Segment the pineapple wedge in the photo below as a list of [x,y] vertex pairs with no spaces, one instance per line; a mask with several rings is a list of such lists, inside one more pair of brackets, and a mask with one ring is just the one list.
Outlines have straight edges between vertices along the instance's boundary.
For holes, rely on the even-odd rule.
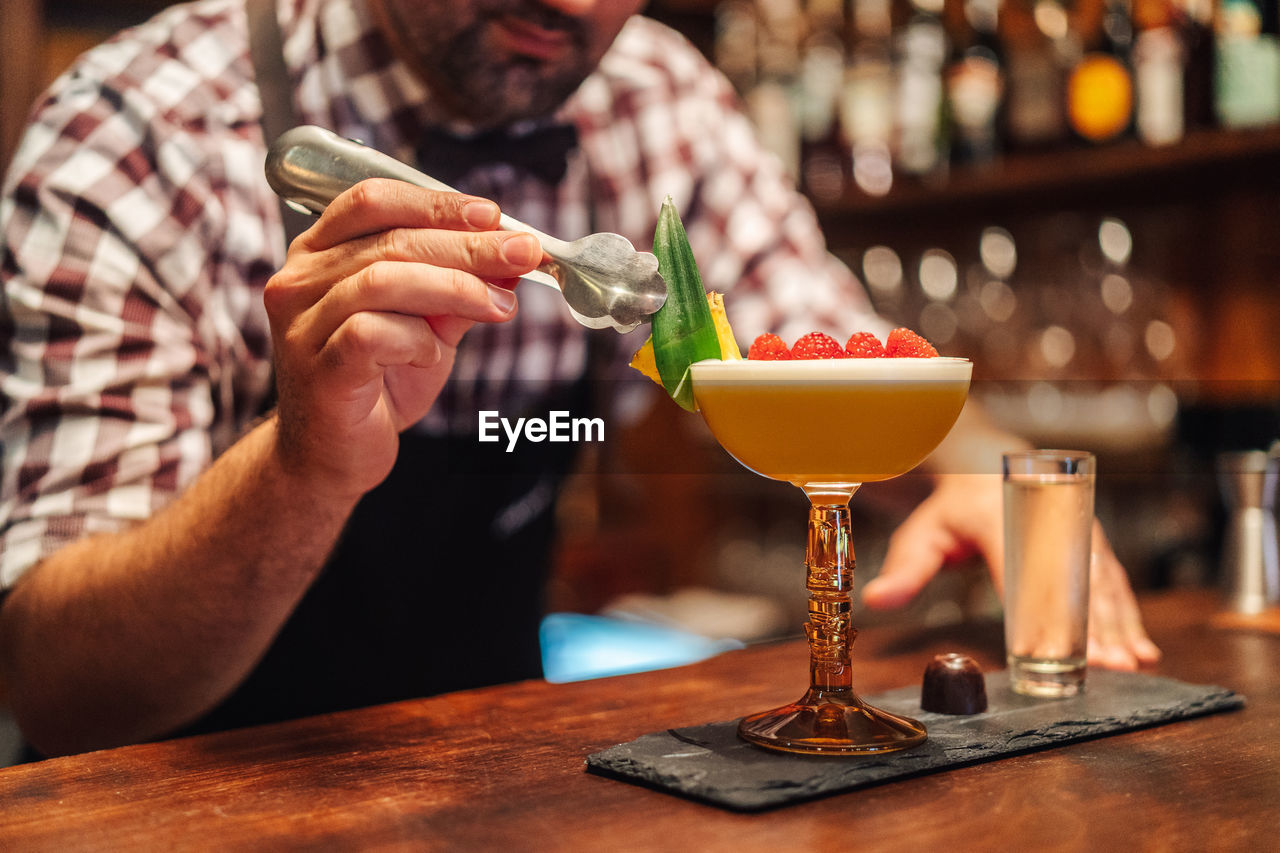
[[[726,315],[722,294],[709,291],[706,295],[713,320],[723,360],[742,360],[742,355]],[[662,384],[655,360],[651,337],[636,351],[629,365],[660,385]]]

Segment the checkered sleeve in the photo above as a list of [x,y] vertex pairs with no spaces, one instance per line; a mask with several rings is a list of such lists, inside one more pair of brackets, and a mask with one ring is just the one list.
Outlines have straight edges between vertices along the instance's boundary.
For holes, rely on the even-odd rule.
[[169,127],[147,92],[118,90],[85,77],[71,76],[40,109],[11,166],[0,214],[0,407],[0,586],[7,588],[25,570],[66,542],[95,532],[121,529],[153,514],[210,462],[218,355],[208,344],[217,338],[195,299],[211,274],[207,246],[218,246],[223,225],[216,186],[226,177],[178,128]]

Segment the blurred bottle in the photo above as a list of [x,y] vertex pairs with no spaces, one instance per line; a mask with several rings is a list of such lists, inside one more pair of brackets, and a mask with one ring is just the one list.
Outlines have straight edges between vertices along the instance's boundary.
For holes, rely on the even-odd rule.
[[744,96],[754,88],[757,80],[758,52],[757,48],[759,27],[754,2],[750,0],[730,0],[718,4],[715,13],[715,32],[713,50],[713,59],[716,66],[729,80],[740,94]]
[[1184,46],[1180,33],[1175,28],[1175,11],[1172,0],[1135,0],[1133,19],[1136,33],[1134,41],[1134,83],[1136,103],[1135,128],[1140,139],[1150,145],[1165,145],[1175,143],[1183,137],[1185,129]]
[[1080,139],[1090,143],[1103,143],[1117,140],[1131,131],[1134,114],[1134,88],[1131,64],[1133,41],[1133,28],[1129,0],[1105,0],[1101,20],[1094,24],[1086,23],[1086,52],[1072,70],[1067,83],[1068,118],[1072,131]]
[[1277,20],[1280,10],[1274,0],[1221,0],[1216,17],[1216,37],[1217,59],[1215,83],[1215,100],[1217,115],[1225,127],[1242,127],[1266,125],[1280,120],[1280,39],[1277,35]]
[[1006,65],[1005,140],[1011,149],[1025,150],[1055,147],[1065,140],[1067,132],[1065,109],[1065,69],[1074,63],[1079,53],[1078,39],[1071,28],[1066,10],[1058,0],[1005,0],[1000,12],[999,24],[1005,51]]
[[1215,69],[1214,0],[1175,0],[1174,11],[1183,51],[1184,122],[1187,129],[1214,127],[1217,122],[1214,107],[1214,79]]
[[728,0],[716,6],[713,60],[741,95],[746,113],[752,122],[761,145],[777,157],[788,174],[799,180],[801,161],[801,32],[803,21],[797,0]]
[[845,190],[847,157],[838,119],[845,70],[844,26],[844,0],[808,0],[806,12],[806,33],[802,47],[800,79],[801,178],[806,192],[813,198],[828,201],[840,198]]
[[951,126],[951,157],[953,164],[979,166],[991,164],[999,154],[999,115],[1004,93],[1004,69],[1003,52],[998,33],[999,0],[961,0],[959,18],[953,26],[952,55],[946,73],[946,88]]
[[900,173],[928,182],[935,182],[946,176],[949,148],[945,115],[946,105],[943,83],[943,70],[948,54],[948,39],[942,19],[943,0],[898,0],[898,16],[904,20],[894,31],[895,119],[894,163]]
[[850,45],[839,109],[840,129],[851,159],[853,184],[868,195],[883,195],[889,192],[894,180],[891,151],[894,128],[894,81],[891,46],[892,28],[891,0],[853,0]]
[[762,145],[779,158],[786,171],[794,178],[799,179],[800,168],[799,88],[801,30],[803,22],[798,0],[757,0],[757,78],[753,86],[744,95],[747,112],[753,122]]

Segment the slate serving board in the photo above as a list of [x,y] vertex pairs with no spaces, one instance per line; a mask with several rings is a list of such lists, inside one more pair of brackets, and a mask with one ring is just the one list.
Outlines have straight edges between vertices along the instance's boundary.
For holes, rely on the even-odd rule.
[[864,698],[873,705],[920,720],[928,727],[929,740],[915,749],[879,756],[854,757],[804,756],[769,751],[743,742],[736,735],[737,719],[652,733],[588,756],[587,771],[740,811],[757,811],[872,785],[1244,706],[1244,697],[1222,687],[1197,685],[1139,673],[1090,671],[1084,694],[1059,700],[1034,699],[1014,694],[1009,688],[1006,670],[986,675],[989,711],[972,716],[950,716],[921,711],[918,685]]

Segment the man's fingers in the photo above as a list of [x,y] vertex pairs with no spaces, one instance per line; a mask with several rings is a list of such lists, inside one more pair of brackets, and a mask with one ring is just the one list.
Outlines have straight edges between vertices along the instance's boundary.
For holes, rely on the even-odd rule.
[[999,521],[1001,488],[999,479],[985,476],[950,475],[941,479],[931,495],[908,516],[891,538],[885,560],[878,577],[867,584],[863,592],[863,600],[868,606],[879,609],[894,608],[908,603],[947,564],[976,552],[983,555],[996,573],[1001,569],[1002,549]]
[[[297,257],[269,281],[264,295],[269,312],[275,316],[293,316],[331,298],[351,311],[369,309],[421,314],[452,311],[451,305],[468,306],[470,320],[499,322],[511,314],[509,285],[490,292],[488,299],[498,311],[478,314],[487,299],[477,299],[486,282],[509,283],[530,270],[542,259],[541,247],[533,236],[506,232],[468,233],[412,229],[394,229],[322,252]],[[341,321],[341,317],[326,324],[326,333]],[[389,298],[405,300],[401,305],[386,303]]]
[[[504,281],[517,278],[533,269],[542,257],[540,244],[530,235],[507,232],[471,233],[436,231],[425,229],[395,229],[375,236],[359,238],[340,247],[296,258],[269,282],[268,290],[284,291],[284,300],[296,311],[319,300],[335,283],[357,276],[378,263],[414,263],[436,268],[452,270],[493,281]],[[420,279],[425,286],[430,284],[430,279]]]
[[423,228],[394,228],[370,237],[359,238],[351,241],[338,250],[346,256],[336,263],[359,268],[380,261],[422,262],[459,269],[487,278],[506,278],[517,277],[535,268],[542,259],[542,249],[536,238],[528,234],[507,231],[475,233]]
[[904,605],[914,598],[942,567],[947,553],[946,545],[936,525],[919,523],[920,508],[897,529],[891,538],[888,550],[879,574],[864,587],[863,600],[870,607],[876,609],[890,609]]
[[380,380],[383,370],[388,366],[407,365],[429,368],[439,362],[442,355],[441,343],[425,319],[401,314],[370,312],[353,313],[335,330],[320,350],[320,360],[330,368],[329,374],[340,387],[359,387],[365,383]]
[[302,248],[313,252],[332,248],[352,240],[396,228],[434,228],[457,231],[484,231],[496,229],[500,210],[494,202],[465,194],[432,191],[403,182],[387,179],[370,179],[357,184],[335,198],[315,224],[296,241]]
[[1128,648],[1120,629],[1120,619],[1115,603],[1108,590],[1091,591],[1088,621],[1089,625],[1087,649],[1090,663],[1111,669],[1132,670],[1137,668],[1137,659]]
[[1111,550],[1099,525],[1095,521],[1093,558],[1091,563],[1088,655],[1091,663],[1114,669],[1134,669],[1141,664],[1158,662],[1161,654],[1144,629],[1139,608],[1123,568]]
[[514,292],[456,269],[434,267],[423,263],[387,262],[376,263],[331,287],[313,307],[304,312],[299,318],[305,329],[305,340],[317,349],[350,317],[360,312],[388,312],[420,317],[453,316],[476,322],[502,322],[515,312],[517,301]]
[[291,333],[314,348],[320,346],[348,317],[360,311],[395,312],[411,315],[443,317],[456,314],[465,322],[501,322],[514,312],[515,296],[505,283],[535,268],[543,258],[541,246],[533,236],[495,230],[498,212],[493,202],[453,193],[436,193],[396,181],[372,180],[361,183],[339,196],[312,229],[291,249],[289,263],[268,282],[264,297],[272,321],[284,320]]

